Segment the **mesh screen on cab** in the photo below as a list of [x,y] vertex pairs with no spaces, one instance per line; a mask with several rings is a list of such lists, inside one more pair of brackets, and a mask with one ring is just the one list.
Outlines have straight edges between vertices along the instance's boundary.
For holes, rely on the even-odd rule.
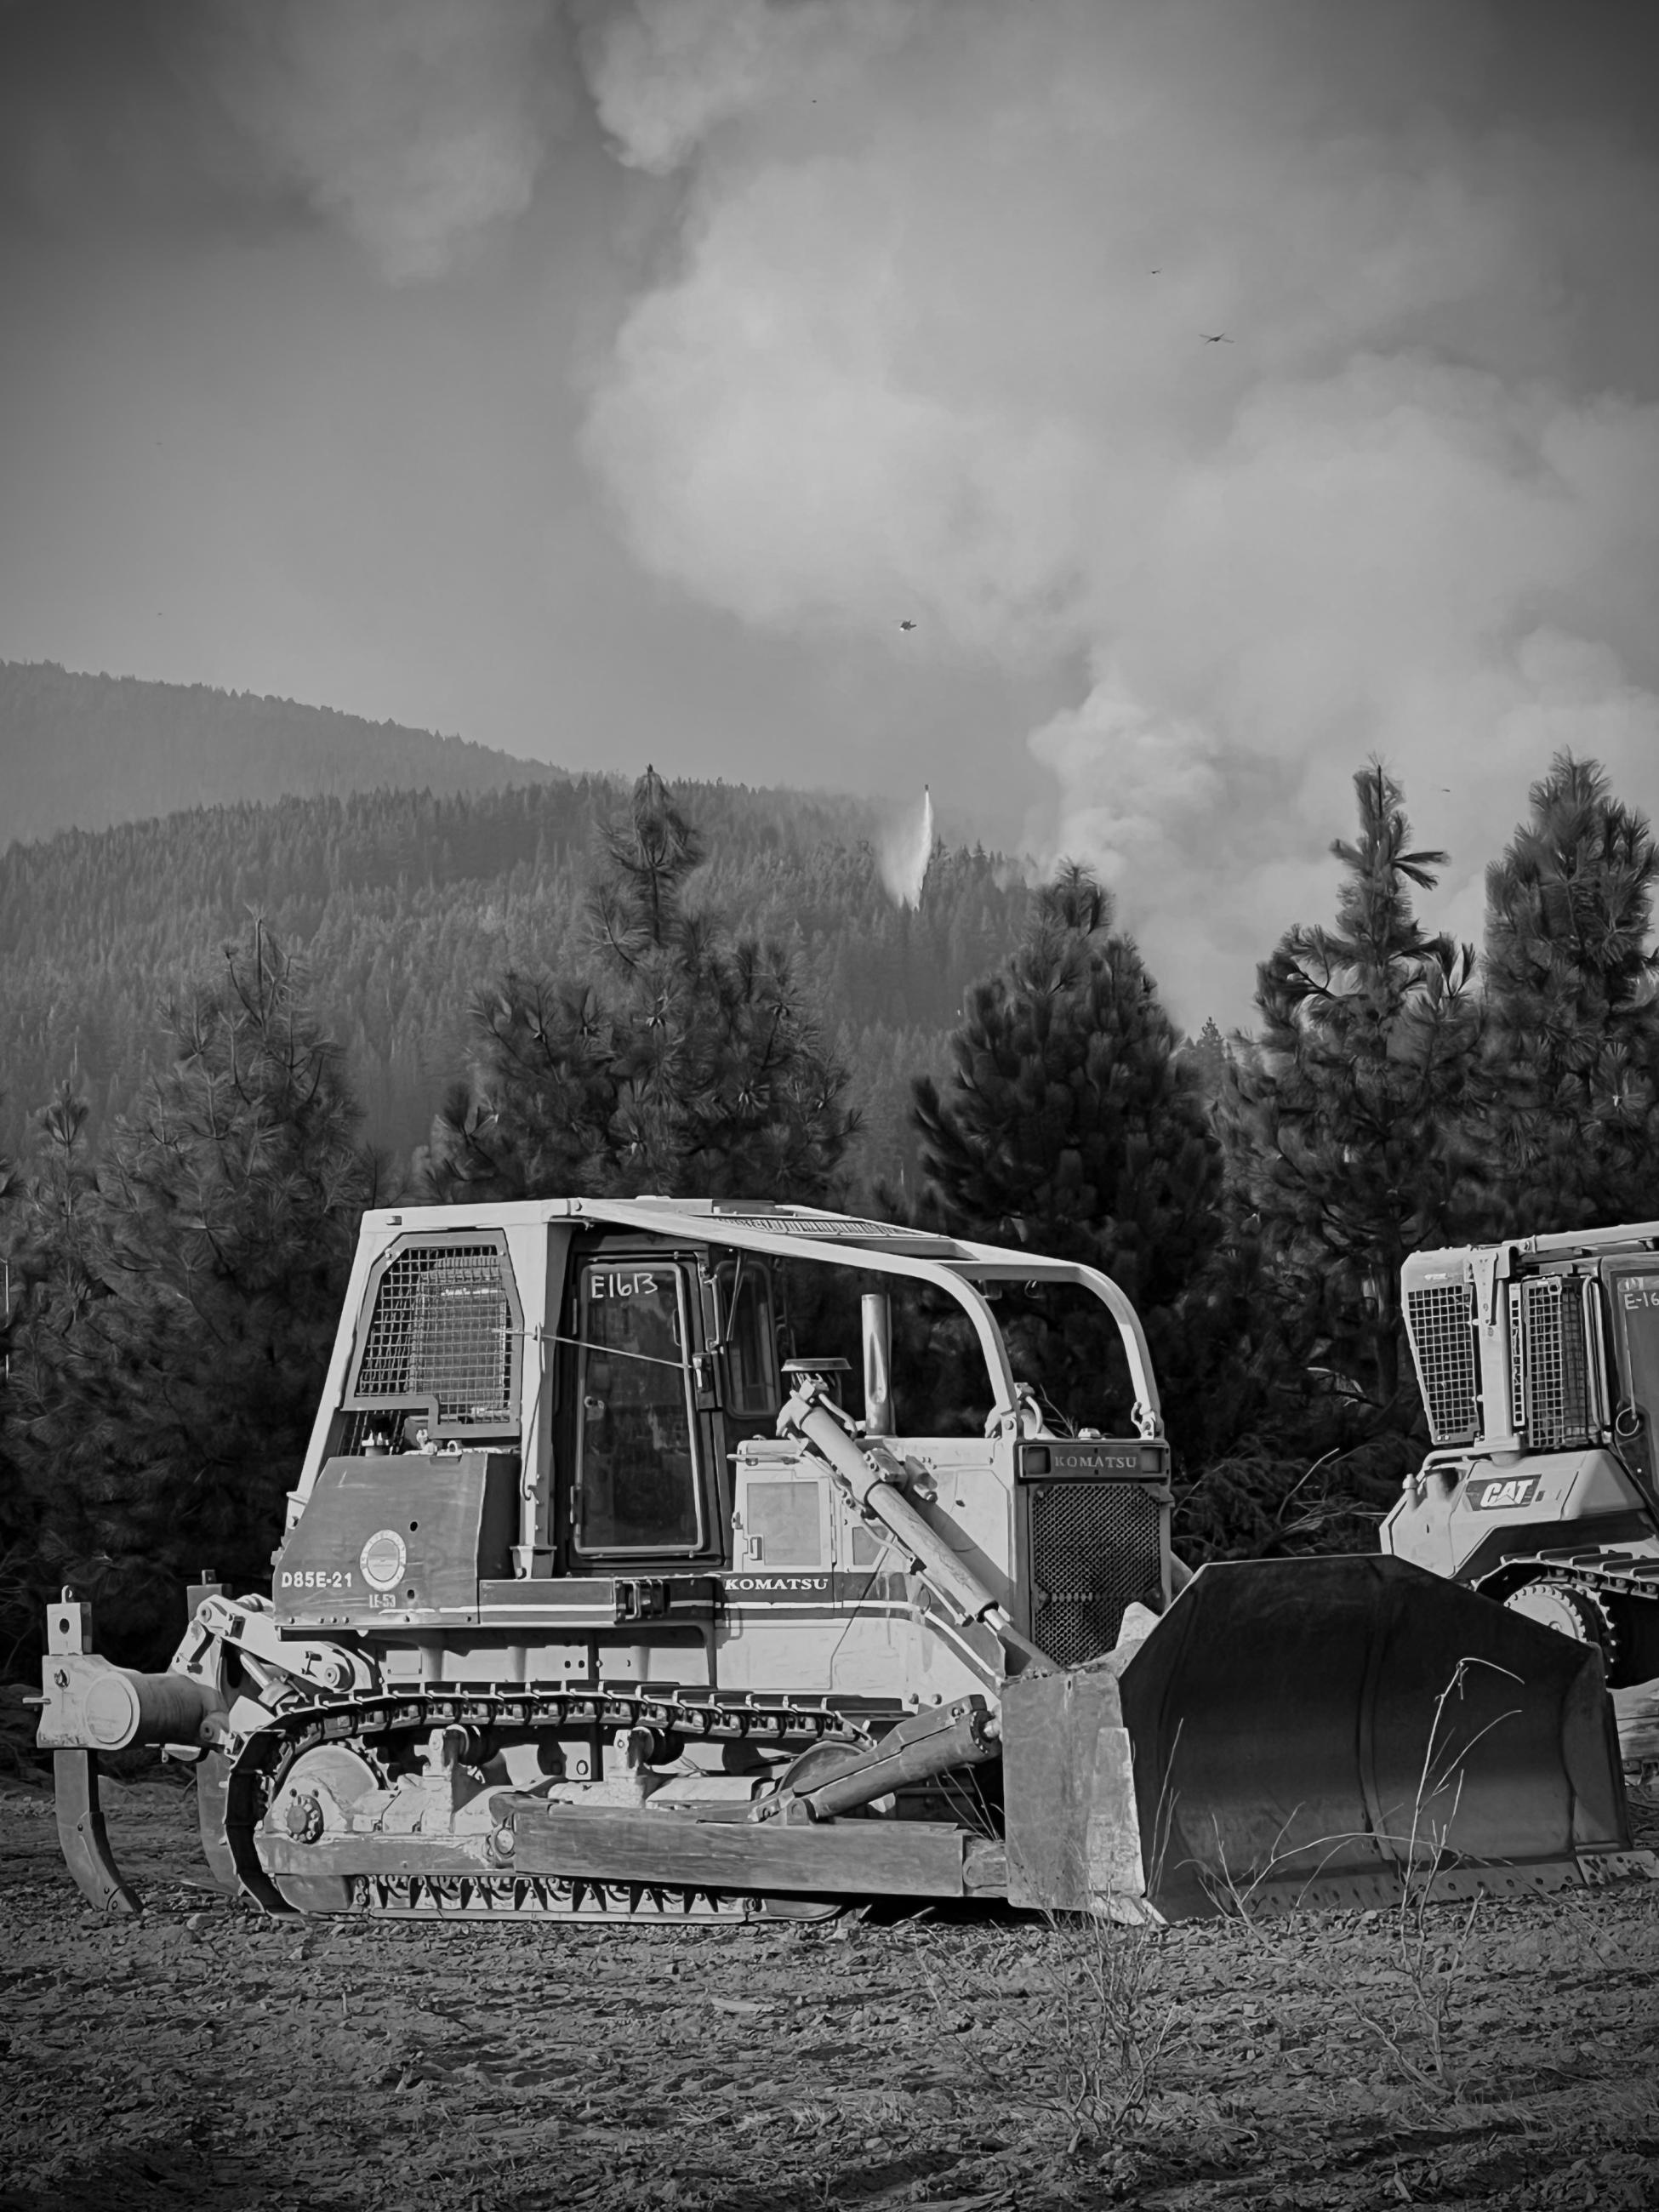
[[439,1423],[501,1425],[514,1419],[515,1352],[514,1309],[505,1256],[494,1244],[447,1243],[410,1246],[394,1256],[382,1274],[353,1388],[356,1399],[390,1402],[430,1397],[437,1401]]
[[1406,1295],[1407,1318],[1429,1421],[1431,1442],[1436,1445],[1471,1440],[1476,1434],[1477,1421],[1475,1352],[1468,1286],[1462,1280],[1411,1288]]

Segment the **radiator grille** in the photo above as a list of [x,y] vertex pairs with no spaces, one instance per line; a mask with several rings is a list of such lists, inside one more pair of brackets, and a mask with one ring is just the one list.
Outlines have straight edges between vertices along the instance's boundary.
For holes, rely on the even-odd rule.
[[1511,1430],[1516,1437],[1524,1437],[1527,1428],[1527,1407],[1522,1287],[1517,1285],[1511,1293],[1509,1304]]
[[514,1419],[516,1338],[510,1278],[505,1256],[495,1245],[447,1243],[405,1247],[388,1263],[381,1277],[353,1389],[357,1401],[403,1401],[411,1397],[435,1399],[439,1424],[501,1426]]
[[1413,1288],[1407,1295],[1407,1318],[1432,1442],[1437,1445],[1473,1440],[1477,1430],[1475,1360],[1468,1283],[1457,1281]]
[[1520,1358],[1516,1369],[1524,1436],[1534,1450],[1587,1443],[1592,1434],[1584,1285],[1577,1279],[1550,1276],[1518,1284],[1515,1311],[1519,1313]]
[[1126,1606],[1137,1601],[1157,1608],[1162,1602],[1161,1528],[1164,1509],[1154,1489],[1139,1482],[1078,1482],[1033,1485],[1029,1491],[1030,1574],[1033,1589],[1031,1638],[1052,1659],[1063,1665],[1079,1664],[1113,1649]]

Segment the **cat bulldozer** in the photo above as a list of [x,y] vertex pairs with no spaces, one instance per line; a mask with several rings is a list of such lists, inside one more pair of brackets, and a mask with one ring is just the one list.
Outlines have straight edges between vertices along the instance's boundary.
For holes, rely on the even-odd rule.
[[[317,1421],[274,1558],[271,1593],[231,1594],[204,1573],[172,1666],[159,1674],[117,1668],[94,1651],[88,1608],[70,1595],[49,1613],[40,1742],[55,1751],[60,1839],[80,1887],[104,1911],[137,1909],[115,1864],[98,1799],[98,1755],[146,1743],[195,1763],[203,1845],[216,1881],[271,1914],[577,1918],[629,1925],[969,1905],[1149,1921],[1254,1906],[1383,1902],[1431,1870],[1446,1895],[1638,1874],[1600,1651],[1402,1559],[1376,1556],[1182,1567],[1170,1549],[1171,1463],[1142,1325],[1119,1285],[1086,1266],[787,1204],[635,1198],[376,1212],[366,1217]],[[1086,1314],[1121,1392],[1109,1425],[1062,1416],[1019,1374],[997,1315],[1064,1298]],[[940,1395],[930,1434],[905,1433],[902,1410]]]
[[1625,1765],[1648,1780],[1659,1777],[1659,1222],[1415,1254],[1402,1268],[1402,1302],[1433,1447],[1382,1526],[1387,1553],[1469,1587],[1598,1652],[1614,1700]]

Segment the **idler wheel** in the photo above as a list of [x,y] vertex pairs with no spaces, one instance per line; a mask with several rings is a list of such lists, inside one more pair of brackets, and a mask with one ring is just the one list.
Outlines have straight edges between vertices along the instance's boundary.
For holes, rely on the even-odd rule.
[[[367,1754],[347,1744],[324,1744],[301,1754],[292,1765],[259,1832],[313,1844],[343,1830],[343,1818],[369,1793],[383,1788],[383,1777]],[[285,1902],[299,1911],[313,1914],[342,1913],[352,1909],[352,1878],[339,1875],[271,1874],[270,1879]]]

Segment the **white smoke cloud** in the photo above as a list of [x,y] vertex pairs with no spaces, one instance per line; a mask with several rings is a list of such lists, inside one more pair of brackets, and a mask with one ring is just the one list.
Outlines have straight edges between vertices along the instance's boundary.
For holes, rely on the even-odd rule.
[[628,314],[588,420],[587,447],[634,550],[650,568],[760,627],[804,633],[890,631],[896,606],[920,617],[930,651],[1018,670],[1079,672],[1074,704],[1022,740],[1054,784],[1024,827],[1042,850],[1097,862],[1182,1017],[1244,1014],[1253,967],[1289,921],[1328,918],[1335,879],[1325,848],[1352,827],[1352,775],[1375,750],[1403,777],[1419,841],[1454,854],[1433,917],[1479,935],[1479,880],[1558,744],[1598,757],[1633,803],[1659,802],[1659,661],[1647,616],[1659,567],[1659,410],[1629,392],[1650,323],[1613,330],[1605,305],[1656,245],[1655,174],[1615,144],[1477,113],[1499,14],[1478,8],[1262,5],[956,0],[951,7],[645,0],[601,21],[587,56],[598,108],[624,161],[683,180],[680,256]]
[[260,149],[276,181],[301,191],[317,211],[338,222],[393,284],[442,276],[489,227],[527,208],[548,140],[566,118],[571,97],[549,62],[548,46],[557,25],[539,0],[220,0],[208,67],[224,106]]
[[878,848],[878,870],[884,887],[897,905],[917,908],[934,845],[934,817],[930,790],[925,786],[919,806],[893,811]]
[[637,0],[625,11],[601,15],[589,43],[591,84],[600,120],[612,135],[620,160],[658,175],[677,169],[723,123],[792,107],[804,124],[805,109],[856,85],[863,70],[895,52],[914,34],[919,15],[933,12],[927,0],[797,0],[781,9],[770,0]]

